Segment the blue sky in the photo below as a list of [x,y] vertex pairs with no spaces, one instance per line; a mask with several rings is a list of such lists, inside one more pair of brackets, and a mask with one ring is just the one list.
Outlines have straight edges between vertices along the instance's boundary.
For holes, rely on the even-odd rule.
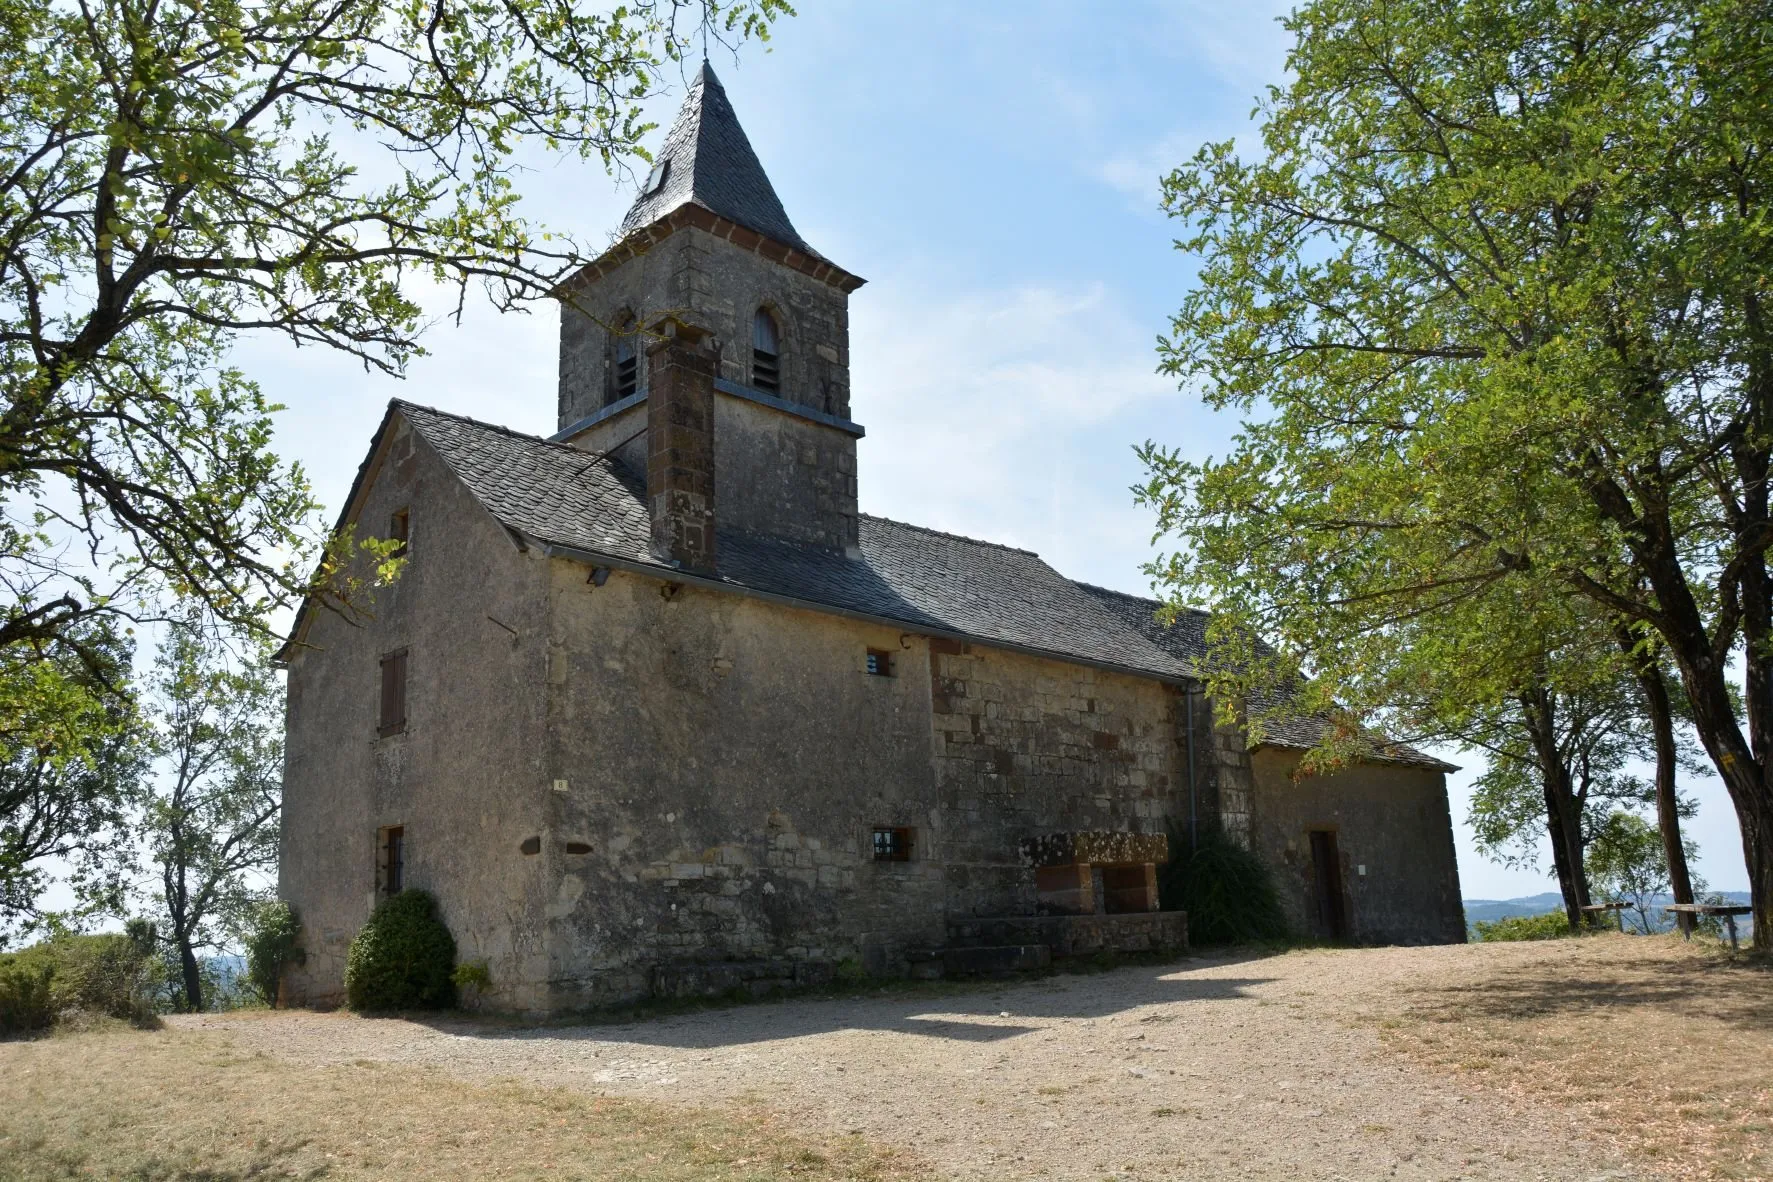
[[[1199,455],[1222,451],[1235,426],[1155,373],[1155,342],[1194,276],[1191,262],[1172,248],[1173,228],[1157,209],[1159,177],[1205,141],[1248,133],[1255,95],[1281,77],[1287,40],[1269,0],[1237,4],[863,3],[805,0],[801,15],[779,25],[768,52],[715,53],[713,63],[796,228],[817,250],[870,281],[852,297],[853,416],[868,428],[860,453],[860,496],[864,511],[1034,549],[1066,575],[1125,590],[1148,591],[1139,567],[1153,555],[1149,520],[1127,491],[1141,477],[1131,446],[1150,437]],[[238,358],[288,410],[279,417],[279,449],[305,464],[331,514],[342,500],[388,398],[397,396],[542,434],[554,429],[556,325],[551,311],[500,317],[476,305],[459,326],[440,320],[404,382],[365,372],[341,359],[256,341]],[[598,243],[617,225],[634,192],[591,163],[537,157],[521,185],[531,215]],[[1699,869],[1719,889],[1745,888],[1739,841],[1727,797],[1710,781],[1689,785],[1701,799]],[[1547,875],[1506,871],[1480,859],[1460,826],[1460,867],[1466,897],[1504,897],[1556,888]],[[1469,772],[1454,779],[1454,818],[1464,817]],[[656,120],[668,126],[682,90],[661,99]]]

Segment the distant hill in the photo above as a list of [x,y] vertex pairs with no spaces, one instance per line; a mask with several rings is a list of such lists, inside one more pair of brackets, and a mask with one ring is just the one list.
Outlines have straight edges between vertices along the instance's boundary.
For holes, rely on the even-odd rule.
[[[1463,903],[1469,933],[1475,936],[1475,923],[1480,922],[1493,922],[1503,918],[1532,916],[1563,908],[1562,896],[1554,891],[1540,894],[1505,900],[1467,899]],[[1751,899],[1747,892],[1719,892],[1728,902],[1747,905]],[[1739,933],[1746,938],[1752,929],[1751,917],[1744,916],[1737,919]],[[1672,917],[1657,911],[1656,915],[1663,931],[1673,928]],[[1672,896],[1659,896],[1656,901],[1657,908],[1673,902]]]

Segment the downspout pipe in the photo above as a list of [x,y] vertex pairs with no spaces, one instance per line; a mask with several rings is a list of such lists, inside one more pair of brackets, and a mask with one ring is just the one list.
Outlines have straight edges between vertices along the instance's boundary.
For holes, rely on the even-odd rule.
[[1198,850],[1198,812],[1195,761],[1195,686],[1191,683],[1184,687],[1186,706],[1186,739],[1187,771],[1189,791],[1189,830],[1191,855]]

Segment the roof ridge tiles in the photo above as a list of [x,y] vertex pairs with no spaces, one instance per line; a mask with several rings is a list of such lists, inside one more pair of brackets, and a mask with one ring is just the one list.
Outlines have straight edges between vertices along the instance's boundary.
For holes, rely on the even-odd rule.
[[985,546],[1027,555],[1036,558],[1041,556],[1035,551],[988,540],[971,537],[868,513],[859,513],[858,517],[863,520],[872,521],[975,545]]
[[[1089,591],[1098,592],[1126,599],[1136,600],[1141,603],[1166,606],[1162,600],[1148,596],[1143,596],[1095,584],[1082,580],[1072,579],[1073,583]],[[1178,611],[1201,617],[1209,617],[1213,614],[1207,610],[1183,605]]]

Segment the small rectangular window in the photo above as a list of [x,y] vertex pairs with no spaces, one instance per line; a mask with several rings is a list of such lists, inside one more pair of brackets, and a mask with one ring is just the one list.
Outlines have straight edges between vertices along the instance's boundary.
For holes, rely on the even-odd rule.
[[872,831],[873,860],[901,862],[910,860],[913,846],[913,830],[905,827],[877,827]]
[[410,511],[406,508],[401,508],[391,514],[387,538],[398,543],[393,553],[397,557],[406,554],[410,537]]
[[866,672],[871,675],[878,676],[892,676],[892,665],[891,654],[886,650],[868,649],[866,653]]
[[385,655],[381,659],[381,693],[378,734],[385,737],[405,730],[406,710],[407,651],[402,649]]
[[404,888],[404,829],[400,826],[382,828],[378,834],[378,892],[385,897],[399,894]]

